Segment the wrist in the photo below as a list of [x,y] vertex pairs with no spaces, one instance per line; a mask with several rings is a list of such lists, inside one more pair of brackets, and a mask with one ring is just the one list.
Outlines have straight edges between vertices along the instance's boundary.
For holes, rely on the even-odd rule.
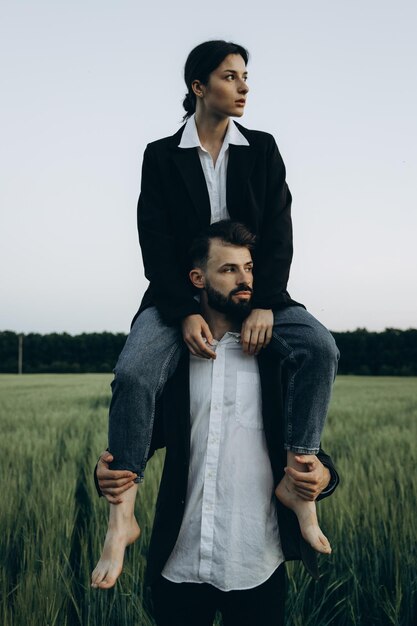
[[182,322],[184,322],[189,319],[192,318],[202,317],[200,313],[191,313],[184,317],[183,316]]

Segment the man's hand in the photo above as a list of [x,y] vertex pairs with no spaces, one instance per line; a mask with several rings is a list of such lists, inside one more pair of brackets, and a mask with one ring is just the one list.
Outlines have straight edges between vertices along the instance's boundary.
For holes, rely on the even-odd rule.
[[295,492],[304,500],[314,501],[328,485],[331,477],[330,472],[320,461],[317,456],[307,455],[296,455],[295,460],[299,463],[305,464],[308,471],[302,472],[296,470],[290,467],[285,467],[285,472],[289,481],[292,485]]
[[96,473],[100,490],[109,502],[113,504],[117,504],[122,503],[121,494],[131,488],[135,484],[133,481],[138,475],[127,470],[109,470],[109,463],[113,461],[113,457],[107,450],[101,453],[97,466]]
[[274,319],[273,313],[271,309],[253,309],[243,323],[241,331],[241,342],[243,346],[243,351],[247,354],[253,354],[257,355],[261,349],[266,347],[271,342]]
[[[182,322],[182,328],[183,338],[188,348],[193,355],[207,359],[216,359],[216,353],[207,345],[213,343],[213,338],[209,326],[201,315],[197,314],[186,316]],[[204,338],[209,342],[205,343]]]

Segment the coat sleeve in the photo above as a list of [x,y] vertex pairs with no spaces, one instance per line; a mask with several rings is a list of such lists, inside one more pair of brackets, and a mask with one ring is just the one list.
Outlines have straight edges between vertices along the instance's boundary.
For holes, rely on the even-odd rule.
[[180,268],[180,263],[178,259],[178,244],[175,240],[167,211],[166,201],[161,189],[164,181],[158,166],[157,160],[149,145],[145,150],[142,169],[141,191],[139,196],[137,217],[139,237],[145,274],[150,283],[151,294],[156,307],[166,323],[171,324],[179,322],[188,315],[199,313],[199,305],[194,298],[190,282],[185,274]]
[[291,215],[291,195],[286,182],[286,172],[284,163],[272,136],[268,135],[268,145],[266,157],[266,184],[264,213],[256,250],[254,281],[255,279],[254,307],[259,308],[277,309],[287,306],[290,302],[290,298],[286,290],[288,281],[293,253],[292,224]]

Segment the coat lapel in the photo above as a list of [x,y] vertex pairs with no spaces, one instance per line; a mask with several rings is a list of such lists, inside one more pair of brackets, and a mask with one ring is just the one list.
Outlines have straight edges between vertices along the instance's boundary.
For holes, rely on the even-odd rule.
[[[231,219],[252,222],[247,190],[247,182],[251,174],[256,158],[256,150],[252,145],[245,146],[230,144],[226,186],[226,201],[229,214]],[[210,201],[204,175],[196,148],[178,148],[184,127],[173,135],[171,144],[173,160],[186,187],[202,226],[209,225],[211,216]],[[239,125],[239,129],[244,134],[244,128]]]
[[172,147],[172,158],[186,187],[199,220],[203,226],[209,225],[211,214],[209,197],[204,175],[198,154],[197,148],[178,148],[184,127],[182,127],[172,138],[171,149]]

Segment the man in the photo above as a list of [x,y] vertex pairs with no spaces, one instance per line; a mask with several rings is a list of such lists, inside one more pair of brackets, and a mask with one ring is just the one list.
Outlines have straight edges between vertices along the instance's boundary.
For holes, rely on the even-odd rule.
[[[189,277],[200,295],[201,312],[213,334],[215,359],[205,360],[192,355],[184,357],[164,394],[163,418],[155,423],[151,451],[166,445],[167,451],[148,559],[148,580],[151,585],[155,618],[159,626],[201,626],[212,624],[216,610],[221,610],[225,626],[259,623],[264,626],[283,624],[285,592],[283,562],[301,557],[311,573],[317,577],[315,553],[302,537],[294,513],[275,501],[274,488],[282,478],[285,462],[282,426],[277,416],[281,400],[277,379],[277,361],[265,351],[259,358],[243,353],[238,335],[243,320],[249,314],[253,288],[252,235],[240,224],[226,222],[212,225],[205,236],[196,242],[192,251],[193,267]],[[302,472],[287,468],[286,486],[315,509],[314,498],[331,494],[339,480],[329,458],[320,451],[319,457],[326,467],[314,456],[299,457],[308,471]],[[132,477],[105,469],[110,458],[102,458],[97,471],[99,487],[112,502],[132,496],[137,486],[131,487]],[[114,550],[101,559],[93,575],[93,586],[105,588],[112,585],[121,569],[122,554],[113,540]],[[139,531],[133,524],[132,537]]]

